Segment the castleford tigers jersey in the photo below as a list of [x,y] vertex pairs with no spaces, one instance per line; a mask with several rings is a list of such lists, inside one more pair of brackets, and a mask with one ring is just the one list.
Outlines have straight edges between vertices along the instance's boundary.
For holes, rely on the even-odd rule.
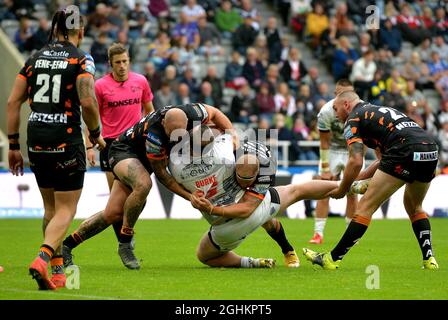
[[27,81],[27,90],[31,112],[28,121],[28,147],[38,150],[43,149],[62,148],[69,145],[83,144],[81,129],[81,115],[80,104],[76,84],[77,78],[87,76],[93,77],[95,70],[93,59],[69,42],[56,42],[45,46],[34,54],[28,59],[18,75]]
[[373,149],[378,148],[383,154],[387,154],[388,150],[401,146],[415,144],[435,144],[434,139],[426,131],[404,114],[392,108],[380,106],[376,106],[365,102],[361,102],[355,106],[345,122],[344,135],[349,145],[355,142],[360,142]]
[[168,157],[170,148],[177,141],[171,142],[170,139],[165,132],[161,122],[167,111],[173,108],[178,108],[185,112],[188,118],[187,131],[192,129],[195,126],[208,121],[208,113],[205,107],[199,103],[195,103],[193,104],[189,104],[172,106],[168,106],[160,109],[149,114],[144,117],[132,127],[127,130],[118,137],[118,141],[129,145],[134,148],[138,155],[144,154],[145,152],[148,159],[160,160]]
[[248,188],[248,191],[250,191],[263,195],[267,192],[270,187],[275,185],[275,179],[277,168],[277,159],[268,146],[258,141],[246,140],[243,144],[241,149],[236,151],[236,158],[244,154],[251,154],[256,155],[259,161],[260,165],[259,172],[253,185]]
[[[201,156],[188,162],[184,161],[175,161],[174,157],[170,157],[169,168],[172,175],[177,182],[185,187],[188,191],[193,192],[197,190],[203,191],[207,199],[215,206],[224,206],[236,203],[241,199],[245,192],[238,184],[235,178],[235,161],[232,136],[228,134],[223,134],[215,138],[211,145],[207,146]],[[221,217],[202,212],[205,219],[211,224],[215,224]]]

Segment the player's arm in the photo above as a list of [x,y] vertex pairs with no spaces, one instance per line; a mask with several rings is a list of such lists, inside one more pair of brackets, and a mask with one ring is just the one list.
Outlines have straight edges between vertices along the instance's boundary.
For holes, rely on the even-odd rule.
[[357,139],[348,145],[349,153],[349,158],[346,166],[344,172],[343,178],[338,188],[329,195],[334,198],[340,198],[344,197],[349,190],[351,185],[355,180],[360,172],[362,168],[363,163],[364,147],[363,143]]
[[234,129],[232,124],[228,117],[221,111],[218,109],[209,105],[204,104],[204,106],[208,114],[208,118],[207,119],[206,124],[211,123],[212,123],[219,129],[223,131],[232,135],[234,144],[235,144],[235,148],[239,148],[239,140],[235,130]]
[[98,102],[95,93],[94,79],[92,75],[88,73],[83,73],[78,76],[76,82],[76,86],[80,102],[82,109],[82,113],[83,119],[86,124],[89,131],[89,137],[90,141],[94,144],[98,144],[100,149],[105,148],[105,143],[103,139],[100,134],[100,124],[98,106]]
[[148,158],[155,175],[162,184],[171,191],[189,201],[190,201],[191,193],[184,188],[179,184],[176,181],[168,172],[166,169],[167,164],[167,160],[165,157],[162,159],[154,159]]
[[357,180],[363,180],[371,178],[374,174],[377,169],[378,169],[381,159],[382,156],[380,151],[377,149],[375,149],[375,154],[376,152],[377,159],[370,164],[369,167],[364,170],[360,173],[356,179]]
[[330,166],[329,161],[329,157],[331,136],[331,132],[329,131],[319,131],[320,139],[320,164],[321,178],[325,180],[330,180],[331,178]]
[[213,215],[220,216],[226,218],[247,218],[252,214],[262,201],[263,199],[260,195],[250,192],[246,192],[238,203],[227,206],[214,206],[206,199],[202,197],[193,196],[191,200],[192,205],[197,209],[203,212],[207,212]]
[[20,150],[19,139],[20,117],[21,106],[26,100],[28,96],[27,91],[27,82],[24,76],[20,74],[16,78],[12,91],[7,102],[7,130],[9,142],[9,150],[8,154],[9,168],[13,175],[23,175],[23,159]]

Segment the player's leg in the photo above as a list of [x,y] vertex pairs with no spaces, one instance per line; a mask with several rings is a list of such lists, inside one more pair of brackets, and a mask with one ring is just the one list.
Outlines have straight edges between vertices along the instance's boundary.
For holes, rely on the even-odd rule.
[[[52,276],[50,280],[58,287],[65,287],[66,278],[64,273],[62,253],[62,246],[60,246],[55,250],[50,262],[51,268],[51,272]],[[40,188],[40,190],[44,205],[44,216],[42,226],[43,235],[45,238],[45,231],[49,222],[55,214],[54,188]]]
[[346,204],[345,217],[347,228],[351,221],[356,211],[358,203],[358,195],[356,194],[351,194],[346,196]]
[[327,197],[330,192],[338,187],[338,182],[334,181],[313,180],[302,183],[296,184],[292,184],[285,186],[277,186],[275,187],[280,197],[280,212],[284,211],[291,205],[301,200],[308,199],[322,199]]
[[119,162],[114,168],[114,171],[118,178],[131,189],[131,191],[124,204],[123,226],[121,231],[120,240],[123,243],[130,242],[133,234],[133,228],[142,210],[152,185],[152,181],[150,177],[150,174],[143,164],[137,158],[129,158]]
[[330,199],[328,198],[324,198],[326,199],[317,200],[315,212],[314,223],[314,234],[312,238],[309,242],[309,243],[316,244],[323,244],[324,230],[327,219],[329,211],[329,205]]
[[289,267],[299,267],[300,264],[299,259],[294,249],[287,239],[284,229],[280,221],[276,218],[272,218],[272,219],[263,224],[262,226],[270,236],[274,240],[278,243],[284,255],[285,265]]
[[334,269],[338,268],[338,260],[341,260],[350,249],[363,235],[367,229],[371,220],[371,217],[381,204],[402,186],[404,185],[404,181],[386,173],[380,170],[377,170],[371,180],[367,191],[359,202],[357,209],[353,218],[339,242],[333,250],[328,254],[320,254],[304,248],[304,253],[308,260],[320,265],[327,269]]
[[67,236],[63,243],[63,252],[64,264],[66,267],[73,264],[72,250],[86,240],[96,235],[101,232],[114,222],[121,221],[123,217],[123,207],[128,195],[130,194],[130,189],[118,180],[115,180],[113,184],[111,192],[105,210],[100,211],[83,221],[81,224],[71,235]]
[[144,165],[136,158],[128,158],[118,162],[113,168],[115,174],[122,183],[129,187],[131,191],[126,199],[122,208],[123,212],[123,223],[120,235],[118,253],[124,265],[130,269],[139,269],[140,267],[138,260],[135,256],[132,241],[134,233],[134,227],[137,220],[146,203],[146,199],[152,186],[152,182],[150,177],[150,173]]
[[438,269],[438,265],[434,257],[432,246],[432,239],[431,228],[427,213],[423,209],[422,204],[431,183],[427,183],[415,181],[412,183],[408,183],[405,188],[404,197],[404,206],[411,220],[413,230],[419,244],[422,253],[423,261],[423,267],[426,269]]
[[200,242],[196,252],[197,257],[202,263],[212,267],[223,267],[246,268],[270,268],[274,266],[274,261],[271,259],[256,258],[248,257],[242,257],[238,255],[232,251],[221,251],[218,245],[212,242],[210,232],[205,233]]
[[[33,262],[30,267],[37,271],[40,275],[33,275],[33,277],[38,276],[41,280],[38,281],[40,289],[55,289],[56,285],[48,277],[48,263],[53,260],[53,253],[47,248],[42,245],[39,251],[38,256]],[[51,220],[55,215],[55,211],[54,188],[44,188],[40,187],[39,189],[41,194],[44,206],[44,215],[42,223],[42,228],[43,236],[45,239],[45,232],[48,225]],[[36,173],[36,180],[40,176]],[[41,186],[43,182],[38,181]]]

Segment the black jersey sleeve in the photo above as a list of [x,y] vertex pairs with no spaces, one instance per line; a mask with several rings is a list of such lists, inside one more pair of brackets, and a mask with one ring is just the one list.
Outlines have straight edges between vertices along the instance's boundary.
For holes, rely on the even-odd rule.
[[360,129],[361,119],[358,111],[353,111],[355,112],[350,113],[348,119],[347,117],[346,123],[344,129],[344,136],[346,140],[348,145],[353,144],[351,143],[358,142],[363,143],[362,137],[361,137],[360,133]]

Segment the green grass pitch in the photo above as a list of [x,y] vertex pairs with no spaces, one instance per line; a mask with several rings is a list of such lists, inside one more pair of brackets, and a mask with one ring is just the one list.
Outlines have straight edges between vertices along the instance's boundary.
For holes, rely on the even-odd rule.
[[[281,219],[288,237],[301,258],[301,266],[297,269],[288,269],[283,264],[283,257],[279,248],[261,228],[247,238],[237,250],[238,254],[256,257],[271,257],[277,259],[277,266],[273,269],[235,269],[211,268],[201,264],[195,257],[195,250],[201,236],[209,228],[205,220],[151,220],[139,221],[136,228],[136,254],[142,260],[142,269],[138,271],[127,270],[122,264],[116,252],[117,243],[111,227],[74,250],[74,261],[80,268],[80,290],[61,289],[55,292],[41,292],[28,274],[28,266],[34,258],[41,243],[41,220],[27,219],[18,220],[10,219],[0,220],[0,263],[5,269],[0,274],[0,300],[15,299],[107,299],[181,300],[234,299],[276,300],[281,299],[293,300],[306,299],[448,299],[448,219],[431,219],[433,234],[433,246],[440,268],[436,271],[421,270],[422,257],[409,221],[405,220],[374,220],[362,240],[347,254],[338,271],[326,271],[310,264],[300,252],[303,246],[327,251],[334,246],[344,231],[345,221],[339,218],[330,218],[327,223],[324,245],[318,246],[307,243],[312,234],[313,220]],[[366,289],[366,282],[369,275],[365,269],[370,265],[378,266],[379,273],[379,289]],[[70,229],[70,233],[81,221],[75,220]]]

